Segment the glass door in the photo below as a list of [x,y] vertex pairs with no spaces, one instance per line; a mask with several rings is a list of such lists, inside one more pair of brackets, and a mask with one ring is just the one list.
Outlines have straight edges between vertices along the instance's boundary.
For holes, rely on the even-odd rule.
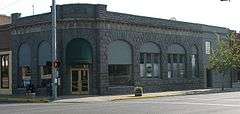
[[81,84],[81,89],[80,94],[88,94],[89,86],[88,82],[89,74],[88,69],[80,69],[81,78],[80,83],[81,83],[80,86]]
[[79,72],[76,68],[76,70],[71,70],[71,79],[72,77],[71,81],[72,83],[71,84],[72,90],[72,94],[79,94],[80,89],[79,78]]
[[72,69],[71,72],[71,78],[72,94],[89,94],[89,70],[87,69]]

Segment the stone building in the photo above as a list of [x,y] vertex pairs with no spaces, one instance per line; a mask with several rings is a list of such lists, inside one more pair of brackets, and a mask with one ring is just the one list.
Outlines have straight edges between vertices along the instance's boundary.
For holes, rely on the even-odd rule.
[[1,15],[0,16],[0,25],[10,24],[11,18],[9,16]]
[[[59,70],[60,85],[58,91],[60,95],[73,94],[81,94],[102,95],[121,94],[132,93],[134,86],[142,86],[145,92],[151,92],[171,90],[196,89],[199,88],[216,87],[220,87],[220,80],[217,74],[207,69],[208,63],[208,56],[215,47],[216,41],[220,38],[225,38],[230,31],[229,29],[214,26],[154,18],[126,14],[107,11],[107,6],[99,4],[70,4],[66,5],[57,5],[57,50],[58,58],[61,60],[62,64]],[[7,32],[7,36],[0,36],[0,39],[6,38],[11,41],[7,50],[11,50],[12,56],[12,86],[11,84],[13,94],[24,94],[26,85],[32,83],[36,87],[38,94],[43,95],[47,93],[49,89],[51,80],[51,13],[46,13],[38,15],[23,17],[18,12],[11,15],[12,21],[10,25],[0,26]],[[231,81],[228,76],[225,80],[226,87],[231,87]],[[2,33],[0,28],[0,34]]]
[[0,16],[0,94],[12,94],[12,65],[11,60],[12,62],[11,56],[12,58],[11,51],[11,37],[10,23],[10,18],[5,16]]

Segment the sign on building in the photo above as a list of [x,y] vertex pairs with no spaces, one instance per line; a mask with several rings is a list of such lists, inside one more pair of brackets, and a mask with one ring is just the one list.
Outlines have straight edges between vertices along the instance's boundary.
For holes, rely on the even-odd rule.
[[208,42],[205,42],[205,46],[206,54],[211,54],[211,46],[210,42],[206,41]]

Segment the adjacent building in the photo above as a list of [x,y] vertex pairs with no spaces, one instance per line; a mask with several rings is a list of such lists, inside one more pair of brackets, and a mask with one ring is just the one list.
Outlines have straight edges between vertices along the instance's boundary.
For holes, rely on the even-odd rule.
[[1,15],[0,13],[0,25],[10,24],[11,22],[11,18],[9,16]]
[[12,58],[11,49],[11,39],[10,20],[11,22],[10,17],[2,15],[0,15],[0,94],[12,94],[12,65],[11,60],[12,62],[11,56]]
[[[208,56],[216,46],[218,40],[226,37],[230,31],[229,29],[220,27],[170,20],[146,17],[107,11],[107,6],[99,4],[67,4],[67,5],[57,5],[57,54],[62,63],[59,72],[60,85],[58,91],[60,95],[73,94],[107,95],[132,93],[134,86],[142,86],[145,92],[153,92],[171,90],[177,90],[213,87],[220,87],[221,78],[215,73],[208,68]],[[3,84],[3,88],[6,88],[14,94],[24,94],[26,87],[30,82],[34,85],[39,95],[46,95],[49,91],[51,80],[51,13],[48,13],[25,17],[18,13],[11,14],[11,24],[4,25],[0,26],[0,42],[2,51],[2,68],[8,67],[8,79],[3,74],[1,80]],[[225,87],[231,87],[232,82],[230,76],[225,79]]]

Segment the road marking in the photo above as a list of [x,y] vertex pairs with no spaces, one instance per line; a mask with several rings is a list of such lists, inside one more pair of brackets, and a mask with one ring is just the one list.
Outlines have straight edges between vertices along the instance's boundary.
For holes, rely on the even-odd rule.
[[152,101],[153,102],[145,101],[141,102],[135,101],[137,102],[122,102],[120,103],[135,104],[137,103],[142,104],[169,104],[184,105],[196,105],[211,106],[217,106],[232,107],[240,107],[240,105],[225,104],[217,103],[199,103],[185,102],[163,102],[165,101],[161,102],[163,101],[156,102]]

